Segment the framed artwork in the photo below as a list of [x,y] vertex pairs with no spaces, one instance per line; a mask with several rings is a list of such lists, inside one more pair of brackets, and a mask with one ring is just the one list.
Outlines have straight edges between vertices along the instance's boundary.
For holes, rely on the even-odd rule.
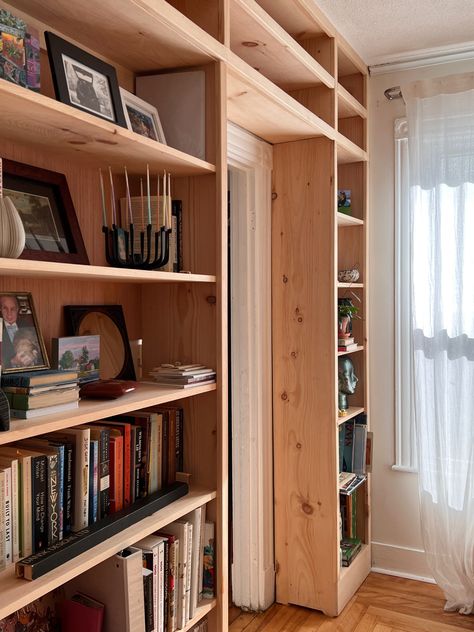
[[115,68],[67,41],[46,30],[45,35],[56,97],[60,101],[123,127],[127,127],[124,116]]
[[2,292],[0,296],[0,311],[3,322],[3,339],[1,345],[2,373],[6,374],[16,372],[46,369],[50,367],[42,336],[38,324],[32,298],[31,293]]
[[120,88],[120,92],[122,100],[123,108],[128,129],[141,135],[166,144],[166,141],[158,113],[157,108],[122,88]]
[[3,194],[11,199],[19,213],[25,229],[26,237],[25,249],[19,258],[83,264],[88,264],[89,262],[65,175],[36,167],[19,163],[9,160],[3,160]]
[[69,332],[72,336],[87,336],[100,335],[100,379],[115,379],[136,380],[135,372],[122,306],[118,305],[77,305],[77,306],[64,306],[65,319]]
[[78,371],[79,375],[79,383],[84,383],[100,379],[100,335],[91,335],[89,336],[76,336],[56,338],[52,338],[52,345],[51,358],[52,368],[64,371]]

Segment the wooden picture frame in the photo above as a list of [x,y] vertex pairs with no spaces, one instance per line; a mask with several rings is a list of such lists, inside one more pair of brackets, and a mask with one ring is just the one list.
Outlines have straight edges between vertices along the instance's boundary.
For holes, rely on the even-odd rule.
[[154,140],[166,145],[166,141],[157,108],[135,95],[120,87],[123,109],[128,129],[153,140]]
[[63,174],[5,159],[3,163],[3,195],[11,198],[21,217],[26,232],[26,246],[19,258],[66,263],[90,264],[87,254],[65,175]]
[[45,36],[55,91],[56,97],[61,102],[72,106],[115,124],[127,127],[123,111],[116,72],[114,67],[67,41],[50,32],[46,31]]
[[42,335],[38,323],[31,293],[27,292],[0,292],[0,315],[3,320],[3,339],[1,345],[1,369],[3,374],[46,369],[50,367]]
[[118,305],[69,305],[64,307],[65,320],[69,335],[74,336],[81,336],[100,335],[100,379],[116,379],[135,380],[136,376],[122,306]]

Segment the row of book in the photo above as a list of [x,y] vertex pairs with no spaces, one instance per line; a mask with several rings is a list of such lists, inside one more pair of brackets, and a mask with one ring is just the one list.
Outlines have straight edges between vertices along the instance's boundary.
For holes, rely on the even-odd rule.
[[11,416],[22,419],[28,419],[43,415],[69,411],[79,406],[79,375],[77,371],[67,371],[47,370],[43,371],[14,373],[2,376],[2,389],[6,395],[9,402]]
[[205,506],[198,508],[160,531],[147,537],[77,577],[65,586],[67,599],[62,605],[62,628],[64,632],[146,632],[174,632],[182,629],[196,616],[199,603],[206,598],[214,597],[214,573],[209,574],[210,567],[214,571],[214,524],[205,520]]
[[183,470],[183,409],[169,405],[123,415],[86,425],[75,427],[20,441],[12,445],[0,446],[0,568],[56,545],[69,535],[96,523],[173,484],[176,479],[176,472]]
[[213,369],[201,364],[179,365],[164,364],[153,369],[150,373],[156,383],[163,386],[183,389],[195,386],[200,386],[216,382],[216,373]]

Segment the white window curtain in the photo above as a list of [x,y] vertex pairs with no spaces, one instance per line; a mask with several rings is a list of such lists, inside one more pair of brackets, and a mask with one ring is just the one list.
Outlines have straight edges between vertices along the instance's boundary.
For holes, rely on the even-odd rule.
[[474,74],[414,83],[401,87],[407,106],[410,171],[410,209],[412,225],[412,281],[415,411],[418,453],[422,532],[428,562],[436,580],[446,595],[446,610],[456,610],[465,614],[473,613],[474,599]]

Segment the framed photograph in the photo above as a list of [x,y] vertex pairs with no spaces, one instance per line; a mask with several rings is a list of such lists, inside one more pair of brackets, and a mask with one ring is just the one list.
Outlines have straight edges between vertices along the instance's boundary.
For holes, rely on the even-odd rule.
[[50,367],[43,340],[38,324],[31,294],[27,293],[3,292],[0,296],[0,311],[3,322],[3,338],[1,346],[2,373],[6,374],[16,372],[46,369]]
[[153,106],[131,93],[120,87],[120,92],[122,100],[123,108],[128,129],[141,135],[166,144],[165,137],[156,107]]
[[123,127],[127,127],[123,112],[115,68],[67,41],[46,30],[45,35],[56,97],[60,101],[114,123]]
[[87,336],[100,335],[100,379],[115,379],[136,380],[135,372],[122,306],[118,305],[78,305],[78,306],[64,306],[65,320],[71,336]]
[[351,215],[352,210],[351,203],[351,190],[344,190],[340,189],[342,190],[338,190],[338,211],[346,214]]
[[99,371],[100,367],[100,335],[92,335],[90,336],[76,336],[57,338],[52,338],[52,368],[64,371],[79,371],[79,382],[82,383],[98,380],[100,377]]
[[26,237],[25,249],[19,258],[83,264],[88,264],[89,262],[65,175],[36,167],[19,163],[9,160],[3,160],[3,195],[11,199],[19,213],[25,229]]

